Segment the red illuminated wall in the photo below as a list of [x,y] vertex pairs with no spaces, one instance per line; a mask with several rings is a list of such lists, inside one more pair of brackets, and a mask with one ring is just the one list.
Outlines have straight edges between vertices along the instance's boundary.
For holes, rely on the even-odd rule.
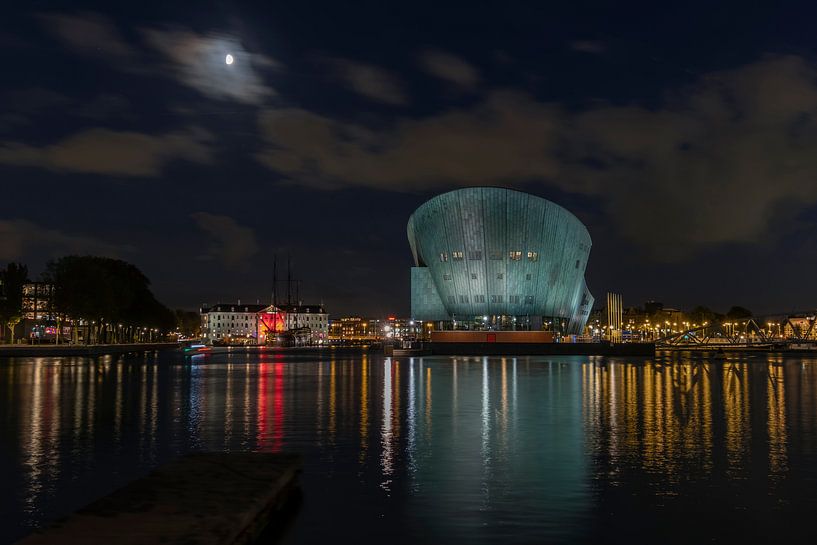
[[266,339],[267,333],[272,332],[278,333],[285,331],[285,313],[281,312],[267,312],[259,314],[258,327],[258,341],[261,342]]

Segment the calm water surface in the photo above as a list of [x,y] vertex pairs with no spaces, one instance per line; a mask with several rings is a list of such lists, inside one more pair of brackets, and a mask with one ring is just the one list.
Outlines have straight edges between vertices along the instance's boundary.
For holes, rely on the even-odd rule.
[[574,357],[392,358],[354,354],[269,354],[202,355],[191,358],[170,354],[127,357],[0,359],[0,543],[11,543],[38,526],[79,507],[180,454],[198,450],[300,452],[304,454],[303,503],[284,542],[433,543],[813,543],[817,496],[817,359],[757,355],[719,361],[681,354],[653,360]]

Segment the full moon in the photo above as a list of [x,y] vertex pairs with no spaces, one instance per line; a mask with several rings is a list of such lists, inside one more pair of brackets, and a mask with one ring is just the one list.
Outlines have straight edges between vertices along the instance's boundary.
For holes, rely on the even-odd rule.
[[233,64],[234,60],[233,56],[231,54],[227,54],[225,60],[226,64],[229,65]]

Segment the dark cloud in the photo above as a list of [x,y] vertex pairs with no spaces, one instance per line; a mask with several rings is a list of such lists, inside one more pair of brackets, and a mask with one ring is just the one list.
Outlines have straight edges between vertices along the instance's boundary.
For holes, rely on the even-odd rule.
[[420,54],[419,59],[420,66],[430,74],[444,81],[465,89],[472,89],[478,85],[480,78],[478,71],[470,64],[459,57],[443,51],[435,50],[427,50]]
[[113,93],[102,93],[88,102],[83,104],[79,104],[73,109],[72,113],[80,117],[99,120],[110,120],[123,119],[134,121],[136,117],[132,107],[131,101],[124,95]]
[[72,135],[52,145],[37,147],[15,142],[0,143],[0,165],[27,166],[45,168],[50,170],[105,175],[133,177],[154,177],[159,175],[166,164],[172,160],[181,159],[196,163],[207,163],[211,161],[210,133],[194,128],[155,135],[136,132],[117,131],[101,128],[91,128]]
[[579,52],[591,54],[601,54],[606,51],[606,47],[603,42],[591,40],[576,40],[569,43],[570,49]]
[[408,97],[398,77],[386,70],[373,65],[340,58],[328,58],[323,60],[330,65],[348,88],[361,95],[379,102],[392,105],[404,105],[408,103]]
[[113,21],[107,17],[93,12],[86,12],[77,14],[51,13],[42,14],[38,16],[48,30],[64,43],[75,50],[87,56],[114,61],[122,66],[128,66],[139,57],[139,51],[131,46]]
[[267,110],[260,117],[261,131],[269,146],[257,156],[264,165],[295,180],[324,188],[362,186],[386,190],[411,191],[458,185],[522,183],[537,180],[566,192],[599,198],[621,234],[664,259],[680,258],[710,245],[754,240],[772,229],[776,211],[783,206],[800,208],[817,203],[817,75],[814,66],[797,57],[769,57],[738,69],[708,74],[695,85],[669,94],[662,108],[650,109],[637,106],[606,106],[575,113],[520,93],[496,92],[474,108],[452,111],[421,119],[402,119],[383,132],[346,124],[301,109]]
[[209,253],[203,257],[208,258],[218,258],[226,267],[235,267],[246,263],[248,259],[255,255],[259,251],[254,232],[251,228],[239,224],[233,219],[227,216],[213,214],[205,212],[197,212],[190,215],[198,226],[212,238],[212,244],[209,249]]
[[17,219],[13,220],[0,220],[0,261],[11,261],[35,254],[43,253],[51,257],[55,257],[67,254],[91,254],[112,257],[120,257],[125,254],[132,251],[131,247],[115,245],[90,236],[71,234],[67,234],[59,230],[47,228],[26,220]]

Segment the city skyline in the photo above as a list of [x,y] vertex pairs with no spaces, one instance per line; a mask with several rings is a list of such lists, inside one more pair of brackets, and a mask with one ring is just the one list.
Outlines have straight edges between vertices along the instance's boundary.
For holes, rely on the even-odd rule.
[[207,4],[195,13],[179,6],[56,3],[12,6],[6,13],[10,25],[0,31],[6,76],[0,109],[0,169],[5,197],[0,201],[0,263],[22,261],[35,277],[50,258],[73,253],[118,257],[135,264],[150,278],[157,297],[171,307],[193,309],[205,302],[269,300],[273,255],[291,254],[305,302],[323,302],[334,315],[408,315],[411,257],[404,225],[413,210],[435,195],[459,187],[486,185],[517,188],[565,206],[587,226],[594,244],[586,281],[593,294],[622,293],[625,307],[653,299],[686,309],[702,304],[722,311],[739,304],[761,314],[810,309],[817,298],[817,287],[797,280],[813,273],[817,214],[816,163],[817,67],[807,8],[708,10],[704,19],[693,5],[668,10],[644,5],[579,7],[512,4],[508,8],[405,5],[303,3],[293,6]]

